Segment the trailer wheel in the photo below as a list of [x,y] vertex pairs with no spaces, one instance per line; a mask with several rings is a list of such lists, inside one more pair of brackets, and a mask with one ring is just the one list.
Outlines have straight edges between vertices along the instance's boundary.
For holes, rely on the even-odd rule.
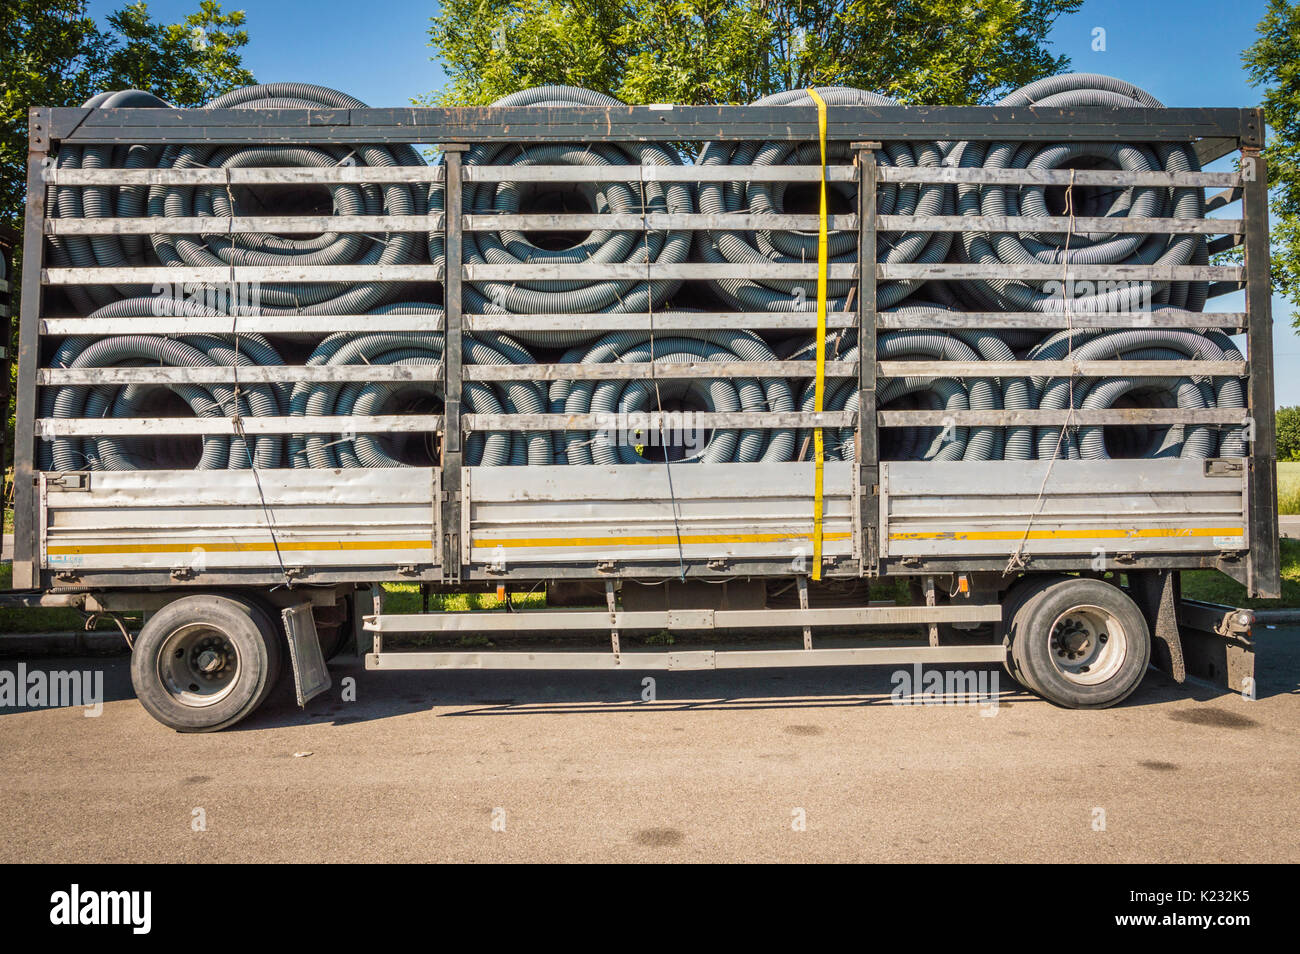
[[1104,708],[1129,696],[1143,680],[1150,658],[1150,634],[1144,617],[1134,602],[1117,587],[1095,579],[1069,578],[1050,582],[1024,601],[1015,613],[1009,633],[1013,676],[1029,689],[1052,703],[1071,708]]
[[180,598],[153,615],[142,629],[136,641],[131,664],[132,681],[139,701],[158,721],[180,732],[216,731],[234,724],[253,712],[269,694],[281,668],[281,638],[269,614],[251,602],[231,597],[206,594]]

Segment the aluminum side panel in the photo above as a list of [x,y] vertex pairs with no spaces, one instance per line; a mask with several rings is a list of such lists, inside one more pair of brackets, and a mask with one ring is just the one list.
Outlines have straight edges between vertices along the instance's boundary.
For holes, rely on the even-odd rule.
[[882,538],[887,557],[928,556],[1009,556],[1023,540],[1022,554],[1091,557],[1124,552],[1189,554],[1246,549],[1245,473],[1208,477],[1204,460],[1102,460],[1045,462],[1041,461],[944,462],[891,462],[882,464],[881,501]]

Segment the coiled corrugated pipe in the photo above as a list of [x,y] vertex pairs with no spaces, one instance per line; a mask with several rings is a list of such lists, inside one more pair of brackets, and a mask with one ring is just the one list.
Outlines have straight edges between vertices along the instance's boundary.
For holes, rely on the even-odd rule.
[[[464,233],[465,264],[679,263],[688,260],[692,235],[685,231],[610,231],[544,234],[507,230]],[[639,182],[639,174],[630,173],[626,182],[591,183],[467,182],[463,191],[465,212],[483,215],[529,212],[693,213],[694,191],[688,183]],[[660,307],[681,283],[667,280],[583,280],[575,281],[472,282],[464,284],[464,306],[467,311],[497,314],[640,312]],[[465,165],[578,165],[582,166],[681,165],[677,152],[662,143],[600,143],[480,144],[468,150]],[[568,86],[547,86],[512,94],[492,104],[501,107],[550,106],[624,106],[620,101],[595,92]],[[592,332],[518,332],[524,342],[565,346],[592,340]],[[444,237],[440,231],[429,233],[429,252],[435,261],[442,259]],[[430,191],[431,212],[443,209],[443,195],[440,185]]]
[[[1205,236],[1117,233],[990,233],[966,232],[957,247],[964,261],[1013,264],[1137,264],[1180,265],[1209,263]],[[1001,143],[960,142],[951,144],[948,163],[964,168],[1053,170],[1070,168],[1186,172],[1201,168],[1193,150],[1185,144],[1154,143],[1150,144],[1005,142]],[[1060,283],[1022,280],[970,280],[959,287],[975,307],[1019,311],[1062,311],[1069,295],[1071,308],[1080,311],[1146,310],[1154,303],[1195,310],[1204,307],[1207,282],[1150,282],[1080,283],[1073,289],[1060,289]],[[1204,214],[1204,195],[1201,189],[1141,187],[1125,189],[1074,187],[1071,203],[1076,216],[1201,218]],[[1004,106],[1069,106],[1162,107],[1160,102],[1136,87],[1110,77],[1081,73],[1049,77],[1015,91],[998,104]],[[1011,216],[1069,215],[1062,187],[959,184],[956,206],[962,215]]]
[[[50,263],[56,267],[119,267],[150,264],[155,260],[146,237],[137,235],[49,236],[48,241]],[[46,210],[49,218],[137,217],[144,214],[148,189],[144,186],[49,186],[47,190]],[[56,164],[59,169],[135,169],[156,167],[163,147],[138,145],[94,145],[83,147],[67,145],[60,149]],[[149,286],[88,286],[67,286],[69,298],[78,311],[84,314],[123,297],[149,293]],[[84,103],[84,108],[169,108],[168,103],[150,93],[134,89],[101,93]]]
[[[881,460],[991,460],[1004,458],[1004,429],[991,426],[969,427],[954,426],[881,429]],[[936,410],[999,409],[1005,406],[1003,390],[994,378],[881,378],[877,390],[878,410]],[[1002,360],[1006,345],[991,334],[969,333],[954,334],[925,330],[901,330],[882,333],[877,339],[877,360],[951,360],[955,361]],[[860,406],[857,379],[833,378],[826,381],[823,407],[827,410],[855,410]],[[855,427],[850,426],[824,432],[826,458],[833,460],[852,460],[855,452]],[[826,344],[826,360],[857,361],[859,352],[854,331],[828,337]],[[815,381],[806,381],[800,399],[800,410],[811,411],[815,406]],[[811,431],[800,432],[799,459],[812,459]],[[815,355],[815,339],[791,356],[792,360],[812,360]],[[896,311],[930,312],[945,310],[931,304],[915,302]],[[1013,406],[1022,406],[1026,396],[1024,387],[1011,389]],[[1017,434],[1018,442],[1028,444],[1028,435]]]
[[[174,416],[178,398],[196,417],[275,416],[283,414],[282,392],[278,386],[240,383],[239,388],[218,384],[156,384],[69,386],[52,389],[42,399],[42,416],[57,418],[130,418]],[[184,439],[176,436],[59,438],[41,443],[41,470],[245,469],[250,467],[269,468],[282,466],[283,438],[271,435],[250,436],[248,443],[241,437],[206,435],[200,438],[201,451],[196,461],[186,460]],[[48,365],[54,368],[102,368],[132,366],[198,367],[278,365],[284,362],[266,340],[256,335],[229,335],[190,335],[174,338],[158,335],[126,335],[103,338],[83,336],[66,339]]]
[[[1245,392],[1240,378],[1138,377],[1128,376],[1097,379],[1037,378],[1032,381],[1037,406],[1048,409],[1125,407],[1241,408],[1245,416]],[[1038,427],[1036,436],[1037,458],[1105,458],[1113,456],[1106,439],[1110,436],[1123,457],[1160,458],[1240,457],[1246,454],[1245,426],[1233,425],[1220,430],[1214,425],[1141,426],[1110,432],[1103,426],[1083,426],[1062,436],[1060,427]],[[1094,329],[1063,331],[1051,336],[1029,354],[1033,360],[1100,360],[1122,358],[1132,360],[1241,360],[1241,355],[1229,338],[1217,330],[1204,333],[1167,327],[1105,332]]]
[[[774,262],[800,263],[817,262],[817,232],[767,231],[700,231],[696,239],[696,257],[705,262],[759,264]],[[699,203],[701,213],[814,214],[818,211],[818,185],[757,182],[704,183],[700,184]],[[716,291],[734,307],[754,311],[792,311],[815,299],[815,281],[725,279],[711,282]],[[819,143],[773,142],[719,142],[707,144],[698,161],[701,166],[756,165],[821,165]],[[885,184],[878,189],[878,208],[881,214],[916,215],[953,214],[952,193],[946,184]],[[937,263],[945,260],[953,237],[951,232],[881,232],[877,242],[878,260],[889,263]],[[942,165],[943,155],[935,143],[886,143],[875,155],[880,165],[906,167]],[[896,105],[895,101],[879,94],[846,87],[823,87],[816,90],[828,105]],[[831,231],[827,247],[831,262],[857,262],[857,232]],[[828,183],[828,205],[831,211],[857,213],[857,189],[848,183]],[[918,289],[919,281],[885,281],[878,286],[877,301],[882,309],[896,304]],[[812,106],[814,101],[806,90],[795,90],[758,99],[754,106]],[[829,308],[841,311],[853,282],[840,280],[828,282]],[[853,160],[847,143],[829,142],[826,161],[831,164],[847,164]]]
[[[312,237],[252,234],[152,235],[153,248],[162,264],[201,266],[251,265],[396,265],[417,262],[424,253],[418,233],[395,232],[381,234],[325,233]],[[342,146],[322,145],[194,146],[168,147],[156,163],[162,168],[329,167],[347,164],[383,167],[425,165],[418,153],[407,144]],[[360,314],[393,297],[401,287],[389,282],[359,283],[267,283],[260,286],[261,313]],[[205,108],[365,108],[365,104],[345,94],[321,87],[295,83],[279,83],[241,88],[212,100]],[[393,183],[378,185],[329,185],[334,215],[424,214],[427,210],[426,189],[420,184]],[[211,186],[153,186],[148,193],[147,214],[154,216],[226,216],[232,214],[253,214],[261,210],[233,208],[225,185]],[[239,304],[240,310],[254,311],[252,304]],[[238,207],[240,192],[233,190]]]
[[[442,380],[411,382],[333,383],[301,382],[293,388],[289,412],[295,416],[365,416],[401,413],[440,413],[443,399]],[[425,365],[441,369],[445,341],[441,330],[422,332],[346,333],[333,334],[320,343],[306,363],[311,366],[372,365]],[[306,434],[291,436],[289,446],[293,467],[411,467],[389,436],[371,433],[339,435]],[[547,431],[471,433],[466,441],[465,459],[470,466],[533,465],[552,463],[551,437]],[[465,382],[463,388],[465,410],[474,413],[544,413],[547,409],[545,384],[529,381]],[[466,364],[532,364],[532,355],[506,335],[480,334],[463,337],[463,359]],[[398,303],[375,310],[383,314],[425,314],[438,317],[430,324],[441,326],[442,307],[418,303]],[[440,464],[433,446],[425,446],[426,466]]]
[[[550,412],[609,414],[610,426],[596,431],[566,431],[555,434],[557,463],[582,464],[649,463],[652,459],[638,452],[637,447],[656,444],[658,435],[639,429],[635,419],[622,417],[660,410],[687,412],[682,424],[693,436],[678,435],[677,447],[688,447],[683,461],[708,463],[793,460],[796,434],[790,429],[714,429],[704,436],[689,425],[691,411],[794,411],[795,404],[790,382],[782,378],[642,379],[554,381],[550,387]],[[650,337],[641,332],[612,332],[590,346],[572,349],[560,360],[564,363],[652,362],[659,364],[777,360],[774,354],[758,336],[744,331],[720,331]],[[691,448],[692,437],[704,446]],[[673,458],[667,447],[664,455]]]

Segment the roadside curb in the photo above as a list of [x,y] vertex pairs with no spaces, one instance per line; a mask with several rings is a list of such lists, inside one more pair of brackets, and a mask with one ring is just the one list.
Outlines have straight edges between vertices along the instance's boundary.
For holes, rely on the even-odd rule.
[[1300,608],[1287,608],[1282,609],[1258,610],[1254,611],[1255,621],[1258,624],[1272,625],[1281,624],[1287,625],[1292,624],[1300,624]]
[[61,655],[126,653],[128,648],[120,633],[115,631],[68,631],[68,632],[0,634],[0,656],[31,655]]

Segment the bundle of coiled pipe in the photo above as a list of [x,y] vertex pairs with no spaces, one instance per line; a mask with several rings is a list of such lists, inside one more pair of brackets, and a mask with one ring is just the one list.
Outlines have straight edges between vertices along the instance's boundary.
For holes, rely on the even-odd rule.
[[[247,440],[239,436],[205,435],[193,440],[168,436],[58,437],[40,444],[40,469],[64,471],[86,470],[219,469],[275,468],[283,465],[283,439],[277,435],[250,435]],[[57,419],[184,417],[219,418],[283,415],[285,391],[278,385],[240,383],[237,392],[233,384],[153,384],[66,386],[45,390],[41,397],[40,416]],[[187,335],[176,337],[157,335],[126,335],[102,338],[79,336],[65,339],[49,363],[50,368],[177,367],[246,367],[284,364],[278,353],[263,337],[253,335]]]
[[[685,231],[606,230],[566,232],[500,231],[465,231],[464,254],[465,264],[669,264],[687,261],[692,235]],[[692,213],[695,207],[691,184],[678,182],[640,181],[640,172],[629,172],[626,181],[589,183],[501,182],[466,183],[463,190],[464,210],[477,215],[582,212],[611,213]],[[496,314],[555,314],[637,313],[660,307],[682,284],[674,280],[469,281],[463,288],[466,312]],[[597,167],[681,165],[680,155],[663,143],[598,143],[488,143],[475,146],[465,154],[464,165],[564,165]],[[514,93],[493,103],[498,107],[557,106],[625,106],[613,97],[574,87],[547,86]],[[576,330],[569,332],[518,332],[519,339],[529,343],[567,346],[591,340],[595,334]],[[434,261],[442,260],[444,237],[440,231],[429,232],[429,254]],[[430,190],[430,211],[441,211],[444,203],[441,185]]]
[[[289,404],[291,416],[368,416],[405,413],[441,414],[444,395],[441,373],[445,336],[440,330],[411,332],[337,333],[321,342],[306,362],[308,366],[391,365],[424,366],[430,370],[422,380],[339,383],[300,382],[294,387]],[[439,466],[441,462],[431,435],[361,433],[336,435],[300,433],[289,438],[289,452],[293,467],[307,468]],[[472,467],[552,463],[551,436],[546,431],[470,433],[465,443],[465,462]],[[464,409],[472,414],[545,413],[547,405],[545,385],[535,381],[463,382]],[[515,340],[503,334],[474,334],[462,338],[463,361],[467,364],[526,364],[534,361],[528,351]],[[376,310],[385,314],[425,314],[438,317],[430,324],[441,325],[442,308],[419,303],[399,303]]]
[[[791,383],[783,378],[650,378],[555,381],[550,386],[551,413],[608,415],[609,426],[593,431],[566,431],[555,433],[556,462],[578,465],[648,463],[664,459],[704,463],[794,460],[795,434],[792,429],[734,428],[695,429],[691,423],[691,412],[738,412],[793,411],[795,407]],[[759,336],[741,330],[650,336],[641,332],[611,332],[588,347],[573,348],[560,360],[564,363],[652,363],[660,365],[701,362],[769,361],[777,358]],[[682,433],[662,436],[638,423],[638,415],[659,411],[684,413]]]
[[[998,380],[991,378],[907,378],[880,378],[877,390],[877,410],[989,410],[1021,406],[1028,389],[1021,383],[1010,388],[1010,406]],[[996,460],[1005,457],[1006,436],[1003,428],[991,426],[970,427],[951,425],[880,429],[880,459],[885,460]],[[883,333],[877,337],[877,360],[948,360],[952,361],[1009,360],[1010,348],[990,332],[949,333],[925,330],[902,330]],[[857,410],[860,402],[857,378],[828,378],[822,407],[828,411]],[[825,457],[831,460],[852,460],[855,455],[855,425],[823,430]],[[830,361],[856,362],[860,356],[855,332],[849,331],[826,338],[826,359]],[[800,396],[800,411],[815,410],[815,382],[806,381]],[[812,431],[803,431],[799,441],[799,459],[812,459]],[[815,339],[808,342],[791,357],[795,360],[815,360]],[[937,311],[943,309],[928,303],[916,303],[897,311]],[[1028,436],[1014,431],[1022,444],[1028,446]]]
[[[956,248],[962,261],[985,264],[1163,265],[1173,266],[1209,264],[1204,235],[1078,232],[1072,234],[1054,232],[963,232]],[[1077,216],[1118,218],[1204,218],[1205,206],[1203,190],[1194,188],[958,184],[956,200],[957,213],[969,216]],[[1080,282],[1066,289],[1059,280],[1011,280],[970,280],[959,284],[962,293],[975,308],[1014,311],[1063,311],[1067,306],[1076,311],[1142,311],[1159,304],[1199,311],[1205,305],[1207,282]],[[949,144],[948,163],[957,167],[996,170],[1122,169],[1132,172],[1192,172],[1201,169],[1192,147],[1181,143],[1127,143],[959,142]],[[1161,103],[1139,88],[1110,77],[1083,73],[1054,76],[1034,82],[1007,96],[998,106],[1053,106],[1162,107]]]
[[[156,264],[201,267],[321,265],[395,265],[419,262],[425,253],[420,233],[398,232],[377,234],[323,233],[313,236],[221,232],[213,234],[151,234],[146,241],[142,236],[60,236],[51,242],[51,260],[54,265],[116,267]],[[321,215],[423,215],[427,210],[426,188],[420,184],[389,183],[380,185],[336,184],[305,192],[280,185],[263,189],[226,185],[62,186],[52,189],[52,215],[68,218],[119,217],[227,217],[232,215],[271,214],[285,202],[295,211]],[[60,152],[59,168],[197,168],[379,166],[425,165],[410,145],[264,145],[116,146],[67,147]],[[232,301],[226,310],[265,314],[360,314],[396,295],[394,282],[285,282],[260,284],[258,301]],[[205,108],[364,108],[365,104],[345,94],[308,84],[277,83],[238,89],[210,101]],[[68,287],[70,301],[83,313],[120,299],[150,292],[150,288],[85,285]],[[165,101],[132,89],[95,98],[86,105],[105,107],[166,107]]]
[[[49,262],[56,267],[120,267],[152,264],[157,261],[147,237],[138,235],[114,235],[78,236],[48,236]],[[146,213],[148,186],[48,186],[46,192],[46,213],[49,218],[68,218],[139,217]],[[156,167],[164,148],[160,146],[132,145],[65,145],[58,152],[57,169],[143,169]],[[149,286],[68,286],[67,292],[76,309],[84,314],[125,297],[149,293]],[[150,93],[135,89],[100,93],[82,105],[87,108],[167,108],[169,104]]]
[[[1100,459],[1113,457],[1174,458],[1243,457],[1246,453],[1245,424],[1228,426],[1202,425],[1082,426],[1076,428],[1038,427],[1035,439],[1038,458]],[[1236,377],[1126,376],[1109,378],[1033,378],[1034,405],[1045,409],[1137,407],[1199,409],[1210,408],[1240,408],[1246,417],[1243,381]],[[1241,360],[1242,356],[1229,337],[1216,330],[1204,332],[1155,327],[1120,331],[1089,329],[1065,330],[1049,337],[1028,355],[1032,360],[1207,360],[1212,361]]]
[[[818,233],[775,230],[697,232],[695,248],[698,261],[736,264],[815,263],[818,259]],[[700,213],[817,214],[820,188],[817,183],[701,182],[699,190]],[[818,142],[770,142],[715,142],[707,145],[699,158],[700,166],[817,166],[822,163]],[[749,311],[797,311],[815,299],[815,282],[767,279],[721,279],[710,282],[716,293],[734,307]],[[879,214],[934,216],[954,214],[951,188],[945,184],[883,183],[878,192]],[[946,259],[954,236],[945,232],[880,233],[877,239],[877,259],[883,263],[939,263]],[[874,154],[880,166],[942,166],[943,155],[935,142],[885,142]],[[846,87],[823,87],[816,90],[828,105],[896,105],[895,101],[879,94]],[[858,232],[836,230],[828,235],[829,262],[856,263]],[[826,186],[830,213],[857,213],[857,190],[852,184],[831,182]],[[919,289],[920,281],[881,281],[877,294],[878,308],[891,307]],[[795,90],[758,99],[753,106],[811,106],[814,102],[807,90]],[[854,282],[834,279],[828,283],[828,308],[842,311]],[[853,157],[847,143],[832,141],[827,145],[827,164],[849,164]]]

